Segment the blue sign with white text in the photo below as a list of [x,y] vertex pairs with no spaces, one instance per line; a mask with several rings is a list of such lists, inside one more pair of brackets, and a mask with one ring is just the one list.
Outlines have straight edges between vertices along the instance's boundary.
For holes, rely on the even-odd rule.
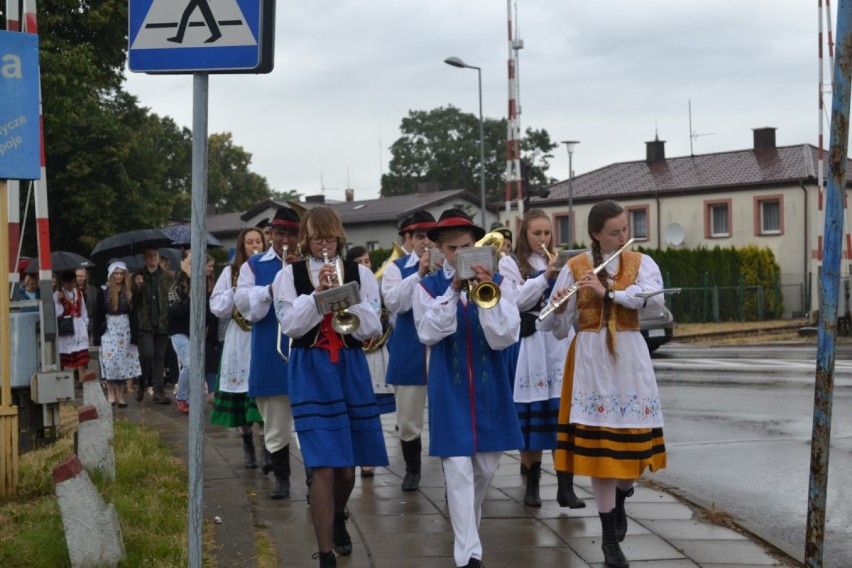
[[39,64],[38,37],[34,34],[0,31],[0,115],[0,179],[36,180],[40,178],[40,151],[41,147],[39,121]]
[[258,0],[129,0],[129,68],[135,72],[205,72],[251,70],[260,67],[262,56],[262,35],[263,1]]

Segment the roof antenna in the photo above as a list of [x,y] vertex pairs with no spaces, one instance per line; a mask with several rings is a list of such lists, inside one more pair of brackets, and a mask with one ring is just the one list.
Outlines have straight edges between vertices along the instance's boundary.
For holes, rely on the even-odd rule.
[[694,156],[693,147],[693,143],[697,138],[701,136],[713,135],[716,133],[702,133],[700,134],[693,130],[692,123],[691,100],[690,98],[688,101],[689,122],[690,142],[690,156]]

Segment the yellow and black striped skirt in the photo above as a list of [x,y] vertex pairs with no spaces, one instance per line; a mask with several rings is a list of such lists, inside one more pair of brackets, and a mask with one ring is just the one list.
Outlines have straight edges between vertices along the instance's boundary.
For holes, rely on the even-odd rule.
[[654,471],[666,467],[666,452],[662,428],[609,428],[570,423],[570,413],[573,389],[574,345],[573,341],[566,360],[557,431],[557,444],[554,456],[555,470],[596,478],[637,479],[647,467]]

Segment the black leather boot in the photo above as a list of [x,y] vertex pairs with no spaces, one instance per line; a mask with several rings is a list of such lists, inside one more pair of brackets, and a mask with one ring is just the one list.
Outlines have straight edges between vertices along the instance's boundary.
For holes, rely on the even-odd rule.
[[272,460],[270,452],[266,449],[265,444],[265,439],[263,435],[260,436],[261,454],[261,466],[263,474],[267,474],[273,470]]
[[326,553],[320,552],[316,553],[311,557],[315,559],[319,558],[319,564],[320,568],[336,568],[336,558],[334,552],[327,552]]
[[254,469],[258,467],[254,442],[252,432],[242,434],[244,453],[244,467],[250,469]]
[[616,514],[614,508],[610,513],[599,513],[602,526],[602,550],[604,554],[605,562],[606,566],[613,568],[629,568],[629,564],[620,547],[616,532]]
[[290,463],[289,444],[283,448],[271,454],[274,476],[273,487],[269,493],[270,499],[281,499],[289,497],[290,491]]
[[333,551],[342,556],[347,556],[352,554],[352,543],[351,538],[346,528],[346,523],[349,517],[347,512],[335,513],[333,532]]
[[542,504],[540,494],[541,462],[533,462],[528,468],[526,479],[526,491],[524,497],[524,505],[531,507],[541,507]]
[[557,472],[558,487],[557,494],[557,502],[562,507],[568,507],[573,509],[586,508],[586,503],[575,494],[573,487],[573,473]]
[[408,441],[401,441],[402,451],[406,466],[406,473],[402,485],[402,490],[407,492],[418,491],[421,475],[421,461],[422,445],[421,438],[419,437],[414,440]]
[[625,508],[625,499],[632,496],[634,492],[633,486],[627,491],[623,491],[616,487],[616,506],[615,510],[616,518],[616,532],[619,542],[622,542],[626,536],[628,525]]

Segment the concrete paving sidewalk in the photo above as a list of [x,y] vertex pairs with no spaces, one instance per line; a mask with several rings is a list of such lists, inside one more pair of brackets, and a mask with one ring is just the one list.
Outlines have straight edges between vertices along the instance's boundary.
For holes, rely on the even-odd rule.
[[[272,502],[267,496],[273,476],[244,468],[240,434],[206,423],[204,453],[204,508],[207,519],[220,518],[222,523],[215,525],[217,567],[257,567],[257,535],[267,534],[280,566],[290,568],[317,567],[316,543],[308,505],[300,453],[295,445],[291,448],[293,468],[291,498]],[[373,478],[358,478],[349,504],[350,518],[348,528],[353,540],[353,555],[338,558],[338,567],[363,567],[452,568],[453,533],[445,501],[444,482],[439,459],[424,457],[421,490],[405,494],[400,489],[404,465],[392,415],[383,416],[385,438],[391,463],[389,468],[378,468]],[[520,566],[603,567],[599,522],[588,478],[575,478],[578,495],[587,502],[585,510],[561,509],[555,501],[556,480],[550,456],[546,456],[542,480],[542,508],[536,509],[523,506],[524,483],[519,473],[519,454],[514,452],[505,454],[483,508],[480,530],[484,549],[483,565],[489,568],[515,568]],[[699,509],[643,484],[627,502],[629,529],[622,547],[633,568],[739,567],[754,566],[798,566],[796,562],[749,534],[710,524]],[[186,462],[189,419],[173,406],[134,402],[131,394],[127,409],[115,409],[115,418],[138,422],[157,430],[179,458]],[[653,475],[646,472],[645,479],[653,480]]]

